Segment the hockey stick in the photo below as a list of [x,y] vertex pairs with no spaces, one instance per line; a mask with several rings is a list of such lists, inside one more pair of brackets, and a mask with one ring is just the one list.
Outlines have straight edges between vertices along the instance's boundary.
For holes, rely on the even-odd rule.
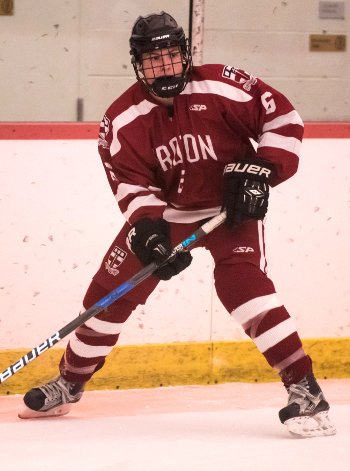
[[[147,279],[160,265],[153,262],[142,269],[129,279],[117,287],[87,310],[74,319],[39,345],[26,354],[17,361],[11,365],[0,374],[0,384],[12,376],[44,352],[53,346],[88,320],[93,317],[130,291],[143,281]],[[178,252],[187,251],[198,241],[224,222],[227,214],[223,212],[215,216],[201,226],[191,235],[184,240],[174,248],[168,260]]]

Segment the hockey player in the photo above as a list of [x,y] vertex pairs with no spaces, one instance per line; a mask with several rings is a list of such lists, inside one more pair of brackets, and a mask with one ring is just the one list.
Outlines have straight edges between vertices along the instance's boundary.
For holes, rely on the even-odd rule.
[[[227,212],[227,221],[198,244],[210,251],[215,263],[214,275],[217,294],[225,308],[241,325],[271,366],[277,370],[289,394],[288,403],[279,413],[279,417],[291,433],[304,436],[330,435],[336,433],[328,418],[329,406],[313,374],[311,359],[305,352],[293,321],[277,295],[272,281],[267,277],[264,247],[264,219],[268,207],[269,189],[288,179],[296,172],[303,133],[303,121],[286,97],[259,79],[242,70],[226,65],[215,64],[193,67],[188,43],[183,30],[169,14],[163,12],[138,18],[133,26],[130,42],[131,60],[138,80],[109,107],[101,123],[98,145],[100,154],[108,180],[126,222],[108,250],[86,293],[83,303],[87,309],[151,261],[163,262],[168,258],[172,247],[194,231],[204,220],[218,214],[223,207]],[[160,281],[169,279],[190,265],[193,256],[186,252],[177,254],[144,282],[76,330],[72,336],[59,365],[60,375],[47,384],[32,389],[24,395],[25,408],[20,414],[21,418],[56,416],[66,414],[73,403],[80,400],[86,383],[103,365],[107,356],[118,340],[122,325],[137,306],[144,303]],[[235,251],[235,247],[251,247],[250,251]],[[251,144],[252,139],[257,145],[257,151]]]

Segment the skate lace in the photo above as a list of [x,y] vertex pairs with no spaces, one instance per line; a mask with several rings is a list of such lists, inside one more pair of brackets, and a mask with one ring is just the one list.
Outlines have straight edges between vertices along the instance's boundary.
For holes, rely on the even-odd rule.
[[57,402],[57,400],[60,400],[62,404],[69,402],[70,398],[71,400],[71,394],[70,396],[68,389],[62,384],[57,383],[59,382],[53,382],[42,386],[39,388],[45,395],[47,399],[47,401],[52,402]]
[[300,384],[292,384],[289,389],[289,396],[288,403],[293,403],[291,402],[297,403],[301,405],[305,404],[307,400],[316,406],[320,401],[320,393],[316,396],[311,393],[310,392],[307,385],[307,382]]

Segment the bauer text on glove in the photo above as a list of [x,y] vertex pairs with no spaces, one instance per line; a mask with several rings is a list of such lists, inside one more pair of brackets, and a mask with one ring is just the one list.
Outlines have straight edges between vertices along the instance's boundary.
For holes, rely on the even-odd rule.
[[271,165],[259,159],[251,159],[237,161],[226,165],[224,169],[224,181],[223,208],[227,212],[226,224],[231,227],[237,226],[247,219],[253,219],[262,220],[265,216],[268,208],[269,188],[269,180],[272,174],[272,169]]

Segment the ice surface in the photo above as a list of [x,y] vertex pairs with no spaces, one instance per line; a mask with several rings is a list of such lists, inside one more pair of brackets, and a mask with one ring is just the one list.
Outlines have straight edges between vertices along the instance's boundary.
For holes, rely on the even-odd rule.
[[196,386],[122,391],[87,392],[68,416],[51,419],[19,420],[16,416],[22,402],[22,396],[0,397],[0,446],[2,469],[9,471],[55,470],[114,471],[224,471],[228,470],[247,471],[344,471],[349,469],[350,455],[350,380],[329,381],[320,382],[332,405],[330,415],[338,430],[336,436],[307,439],[298,439],[291,437],[278,419],[278,410],[286,402],[286,394],[280,384],[247,384],[237,383],[213,386]]

